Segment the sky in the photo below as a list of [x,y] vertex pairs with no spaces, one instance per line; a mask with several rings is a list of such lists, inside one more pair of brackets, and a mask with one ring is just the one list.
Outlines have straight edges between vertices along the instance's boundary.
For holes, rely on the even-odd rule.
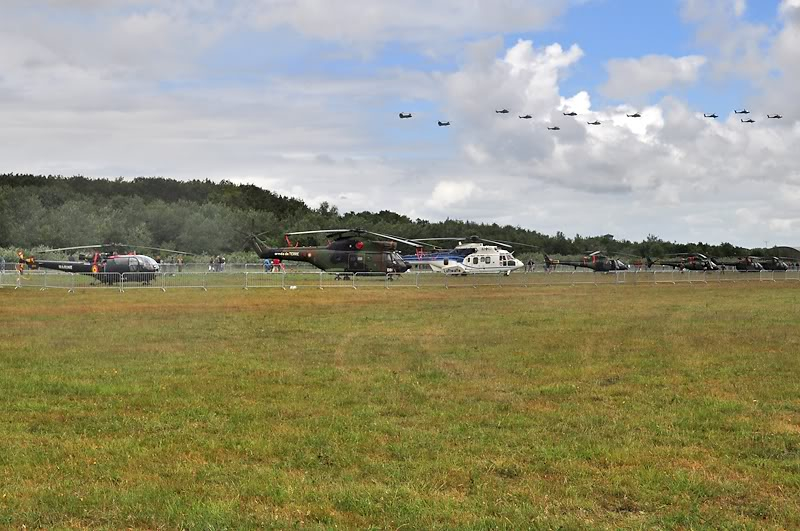
[[[514,225],[550,234],[612,235],[637,241],[652,234],[671,241],[729,242],[748,247],[800,243],[800,160],[794,151],[800,146],[800,0],[404,0],[22,0],[2,0],[0,10],[0,172],[120,177],[156,176],[249,182],[316,206],[325,200],[343,211],[388,210],[427,220],[460,219]],[[733,109],[748,108],[755,123],[741,123]],[[412,112],[413,118],[400,121],[398,112]],[[437,127],[437,120],[450,120],[451,127]]]

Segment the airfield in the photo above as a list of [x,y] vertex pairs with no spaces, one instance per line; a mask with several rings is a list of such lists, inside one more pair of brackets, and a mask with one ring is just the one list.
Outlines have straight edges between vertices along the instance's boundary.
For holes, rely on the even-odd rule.
[[662,284],[500,286],[471,289],[195,289],[77,290],[0,288],[0,440],[0,526],[115,528],[338,528],[764,527],[793,528],[800,524],[800,282],[687,282]]

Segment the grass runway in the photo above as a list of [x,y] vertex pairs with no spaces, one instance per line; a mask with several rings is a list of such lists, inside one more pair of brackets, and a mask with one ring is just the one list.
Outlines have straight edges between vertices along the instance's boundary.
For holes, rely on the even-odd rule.
[[171,528],[439,528],[800,527],[800,282],[662,286],[574,286],[432,290],[264,290],[84,292],[0,290],[0,527]]

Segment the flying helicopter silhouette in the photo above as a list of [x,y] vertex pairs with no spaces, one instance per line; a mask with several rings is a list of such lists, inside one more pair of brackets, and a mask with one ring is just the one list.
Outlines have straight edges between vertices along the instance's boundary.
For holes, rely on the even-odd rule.
[[402,119],[407,119],[412,117],[412,114],[410,113],[406,113],[400,112],[399,114],[399,118]]
[[[126,281],[148,283],[152,281],[160,269],[159,263],[149,256],[133,251],[119,252],[118,249],[145,249],[184,255],[190,254],[170,249],[115,243],[48,249],[37,254],[83,250],[89,250],[89,253],[81,253],[76,260],[41,260],[31,256],[26,256],[22,250],[17,251],[20,267],[35,270],[40,268],[91,276],[102,283],[113,284],[120,282],[124,273]],[[98,251],[98,249],[110,249],[110,251]]]
[[567,260],[553,259],[548,255],[544,253],[545,265],[546,270],[550,270],[553,266],[560,265],[572,266],[576,269],[579,267],[591,269],[596,272],[603,272],[624,271],[629,269],[629,266],[620,260],[606,256],[603,252],[598,250],[587,254],[578,261],[572,260]]
[[588,125],[601,125],[601,122],[598,120],[596,120],[592,122],[587,122]]
[[715,119],[718,118],[718,115],[714,113],[710,114],[705,114],[705,112],[703,116],[706,118],[711,118]]
[[632,114],[626,114],[627,117],[632,118],[640,118],[641,116],[641,114],[637,112],[636,112]]
[[496,110],[495,109],[495,113],[500,114],[508,114],[509,112],[507,109],[503,108],[504,109]]
[[[309,263],[324,271],[337,273],[336,279],[348,279],[354,273],[373,273],[395,275],[406,272],[409,268],[397,251],[397,243],[415,247],[418,243],[397,237],[357,228],[355,229],[332,229],[289,232],[285,234],[287,247],[271,247],[259,238],[260,234],[249,234],[248,241],[261,259],[298,261]],[[331,239],[325,246],[300,246],[292,243],[289,236],[324,235]],[[369,237],[377,237],[377,240]]]
[[450,126],[450,122],[448,121],[438,121],[438,126],[442,127],[445,126]]
[[561,128],[559,126],[555,126],[551,127],[548,126],[547,129],[551,131],[559,131]]
[[530,119],[533,117],[529,114],[525,114],[527,115],[518,116],[519,119]]
[[570,116],[572,117],[577,116],[578,113],[577,113],[573,111],[569,112],[563,112],[561,113],[565,116]]
[[750,111],[745,108],[740,111],[734,109],[734,113],[737,114],[750,114]]
[[745,119],[741,119],[739,120],[743,123],[751,123],[749,124],[755,123],[755,120],[751,119],[743,120]]
[[783,117],[783,116],[779,114],[771,115],[768,114],[767,117],[769,119],[782,119]]

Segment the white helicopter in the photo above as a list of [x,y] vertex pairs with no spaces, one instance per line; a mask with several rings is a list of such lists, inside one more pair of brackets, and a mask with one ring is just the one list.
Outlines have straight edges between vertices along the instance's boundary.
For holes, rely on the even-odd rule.
[[422,242],[435,241],[458,241],[458,245],[454,249],[424,252],[419,248],[417,254],[403,256],[404,261],[410,265],[428,265],[433,271],[451,275],[486,274],[504,274],[508,275],[513,271],[524,267],[523,262],[515,258],[510,250],[511,246],[504,242],[483,239],[476,236],[468,238],[441,238],[419,239],[413,240],[424,245],[430,245]]

